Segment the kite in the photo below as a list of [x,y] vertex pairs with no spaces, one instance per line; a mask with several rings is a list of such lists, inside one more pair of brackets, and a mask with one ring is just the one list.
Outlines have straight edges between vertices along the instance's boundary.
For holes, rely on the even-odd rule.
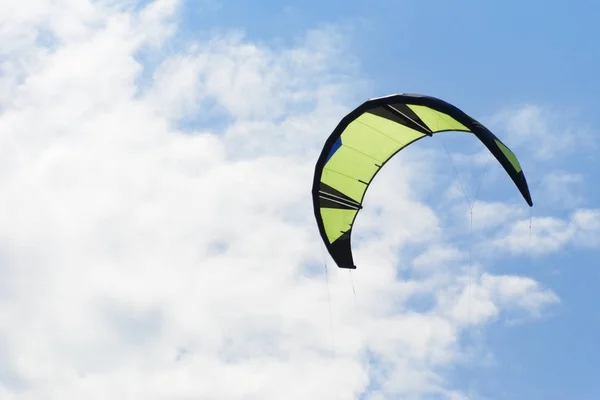
[[422,138],[446,131],[460,131],[472,133],[483,143],[508,174],[530,207],[533,205],[527,182],[519,162],[514,153],[483,125],[456,107],[438,98],[415,94],[396,94],[367,100],[344,117],[326,141],[316,164],[312,190],[314,213],[321,236],[330,255],[340,268],[355,269],[351,245],[352,228],[368,187],[377,173],[396,153]]

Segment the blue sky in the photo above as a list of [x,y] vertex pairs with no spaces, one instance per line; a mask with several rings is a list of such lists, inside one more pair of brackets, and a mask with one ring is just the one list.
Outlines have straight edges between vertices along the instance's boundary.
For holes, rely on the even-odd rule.
[[[194,14],[192,5],[186,21],[190,30],[225,27],[243,30],[249,38],[273,43],[292,41],[301,31],[329,24],[341,25],[348,36],[348,47],[361,72],[360,77],[369,81],[369,87],[361,93],[365,99],[394,92],[425,93],[448,99],[482,120],[498,108],[532,103],[550,107],[566,119],[558,122],[563,126],[596,132],[600,123],[595,104],[600,87],[596,74],[600,67],[600,59],[594,49],[599,34],[594,15],[595,3],[583,1],[571,2],[546,1],[485,3],[474,1],[452,2],[439,1],[424,3],[415,1],[366,3],[331,1],[326,3],[311,1],[290,5],[272,1],[257,1],[249,8],[244,1],[231,1]],[[455,375],[460,388],[468,377],[482,395],[495,399],[566,398],[593,399],[600,393],[600,386],[595,376],[598,369],[600,324],[595,317],[595,305],[600,300],[595,283],[598,278],[597,260],[598,250],[565,249],[554,256],[533,260],[523,257],[506,260],[493,267],[499,273],[517,271],[539,279],[559,293],[562,305],[549,316],[532,324],[509,326],[498,322],[485,329],[485,342],[495,350],[496,365]],[[580,143],[582,157],[568,157],[563,167],[584,177],[583,191],[587,207],[598,205],[598,190],[593,183],[600,166],[585,149],[586,143]]]
[[364,76],[372,82],[372,92],[387,93],[390,87],[400,86],[404,92],[433,92],[440,97],[452,99],[478,115],[508,104],[525,102],[550,103],[559,107],[577,107],[592,123],[596,121],[590,106],[598,84],[593,78],[598,62],[594,49],[594,2],[582,1],[569,3],[554,1],[533,1],[525,3],[512,1],[490,4],[473,1],[453,2],[436,1],[423,5],[415,1],[396,2],[384,1],[375,6],[357,2],[303,2],[302,6],[277,2],[257,1],[254,7],[247,7],[243,1],[232,1],[226,3],[210,2],[203,8],[189,2],[185,12],[186,27],[192,32],[230,28],[243,30],[251,38],[272,43],[290,41],[306,30],[328,24],[340,25],[348,31],[352,55],[357,58]]
[[[590,131],[593,141],[600,125],[596,104],[600,81],[595,77],[600,67],[600,58],[594,50],[599,33],[595,19],[596,4],[590,1],[562,2],[555,1],[451,2],[382,1],[375,4],[334,1],[324,2],[306,1],[301,4],[286,4],[274,1],[256,1],[251,8],[244,1],[232,1],[199,9],[190,4],[185,19],[189,34],[212,29],[241,29],[252,40],[271,43],[290,43],[303,31],[326,25],[339,25],[346,36],[349,54],[360,71],[360,78],[368,81],[368,86],[360,92],[361,100],[394,92],[423,93],[440,97],[452,102],[483,121],[499,109],[526,104],[538,104],[552,110],[549,136],[563,129]],[[535,323],[510,325],[495,323],[485,329],[483,340],[495,351],[496,363],[492,366],[455,375],[459,388],[469,376],[481,395],[495,399],[566,398],[593,399],[600,393],[596,374],[600,352],[597,341],[600,336],[600,323],[595,316],[595,305],[600,300],[595,283],[598,278],[597,249],[567,248],[550,257],[530,258],[525,256],[507,259],[494,265],[495,272],[521,273],[538,279],[558,293],[563,303],[550,314]],[[578,189],[586,207],[594,208],[600,199],[598,189],[593,183],[600,166],[582,141],[571,157],[555,160],[563,168],[584,178]],[[535,214],[557,215],[570,212],[566,208],[544,209],[544,202],[534,191]],[[536,171],[530,178],[530,185],[546,172],[545,166],[536,167],[522,152],[529,168]],[[510,187],[506,185],[506,197],[514,197]],[[496,134],[505,137],[500,129]]]
[[[597,305],[597,258],[600,248],[600,193],[596,183],[599,119],[596,110],[600,61],[597,51],[596,5],[590,1],[424,2],[411,1],[347,2],[206,1],[176,0],[134,1],[40,0],[37,8],[10,2],[0,5],[0,289],[0,399],[49,398],[127,398],[276,399],[280,398],[429,399],[596,399],[600,395]],[[358,270],[351,276],[329,263],[328,281],[309,194],[316,156],[340,118],[366,99],[399,92],[427,94],[447,100],[490,127],[520,158],[535,202],[530,234],[530,210],[500,166],[470,137],[456,133],[418,142],[387,164],[371,187],[353,233]],[[457,177],[472,197],[481,181],[470,232],[467,207]]]

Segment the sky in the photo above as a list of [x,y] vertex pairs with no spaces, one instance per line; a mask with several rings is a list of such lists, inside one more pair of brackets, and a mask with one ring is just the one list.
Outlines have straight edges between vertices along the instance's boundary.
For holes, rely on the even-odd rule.
[[[596,108],[600,59],[596,50],[598,4],[587,1],[478,2],[474,1],[295,2],[223,0],[32,0],[19,2],[0,0],[0,399],[8,399],[394,399],[455,400],[598,399],[600,358],[596,259],[600,249],[600,192],[597,181],[600,120]],[[496,160],[473,137],[451,132],[415,143],[388,162],[370,187],[352,233],[356,271],[339,270],[326,253],[315,222],[310,194],[315,164],[324,143],[342,117],[369,98],[404,92],[435,96],[454,104],[487,126],[519,156],[535,203],[531,210]]]

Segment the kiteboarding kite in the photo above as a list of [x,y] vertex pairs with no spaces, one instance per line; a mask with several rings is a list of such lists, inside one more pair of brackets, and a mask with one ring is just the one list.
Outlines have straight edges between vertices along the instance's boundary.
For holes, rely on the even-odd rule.
[[352,228],[367,189],[374,177],[387,161],[402,149],[424,137],[447,131],[461,131],[473,133],[487,148],[504,168],[528,204],[533,205],[527,183],[519,162],[514,153],[483,125],[456,107],[442,100],[428,96],[412,94],[396,94],[366,101],[343,118],[327,140],[316,164],[312,192],[314,211],[320,233],[329,253],[340,268],[355,269],[351,246],[351,236]]

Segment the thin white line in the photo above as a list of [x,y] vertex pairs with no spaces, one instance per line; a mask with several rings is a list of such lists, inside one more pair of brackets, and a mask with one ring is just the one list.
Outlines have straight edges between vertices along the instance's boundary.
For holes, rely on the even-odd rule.
[[[360,206],[360,204],[359,203],[354,201],[355,200],[348,200],[339,196],[333,194],[320,190],[319,191],[319,192],[328,196],[334,197],[348,203],[353,205]],[[319,196],[322,197],[324,196]]]
[[400,114],[414,123],[423,129],[430,133],[433,133],[430,129],[422,125],[405,114],[400,111],[394,107],[388,104],[387,105],[387,106]]
[[352,209],[359,210],[359,208],[351,204],[345,203],[342,202],[334,199],[325,197],[323,196],[318,196],[321,198],[337,203],[341,205],[346,206]]

